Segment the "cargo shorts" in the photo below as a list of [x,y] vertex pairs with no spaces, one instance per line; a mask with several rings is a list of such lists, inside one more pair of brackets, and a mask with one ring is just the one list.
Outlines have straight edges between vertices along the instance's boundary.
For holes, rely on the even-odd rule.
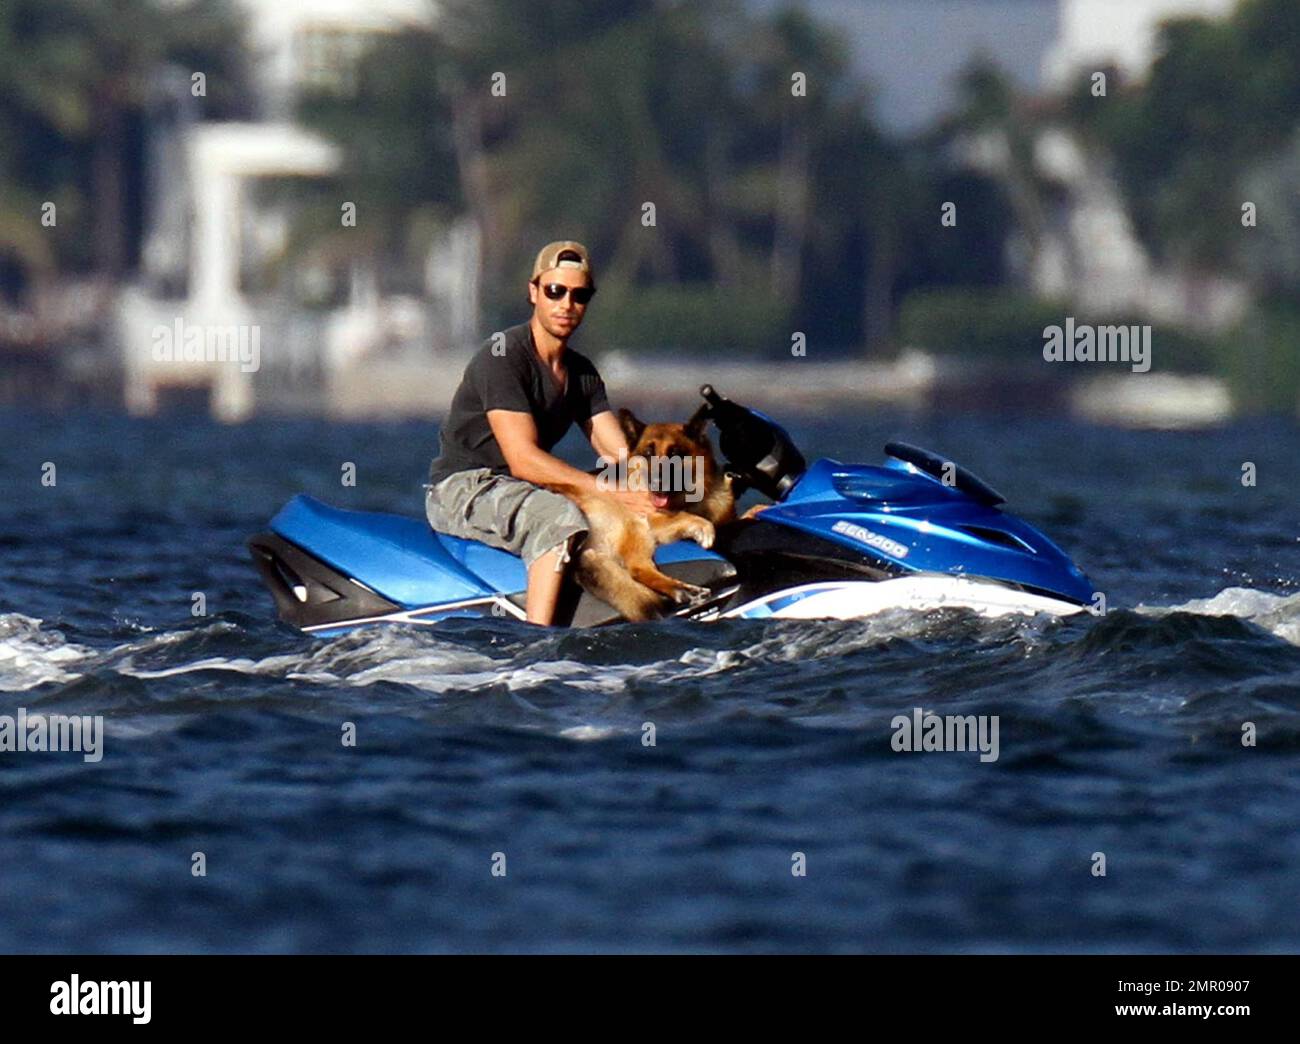
[[455,472],[426,490],[426,515],[433,530],[462,538],[476,540],[520,556],[527,567],[548,551],[562,549],[562,562],[572,550],[576,536],[587,533],[589,525],[581,510],[567,497],[506,474],[494,473],[488,467]]

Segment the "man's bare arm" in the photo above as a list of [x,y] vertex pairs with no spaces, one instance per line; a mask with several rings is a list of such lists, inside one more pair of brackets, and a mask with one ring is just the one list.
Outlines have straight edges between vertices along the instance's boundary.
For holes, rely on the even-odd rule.
[[598,455],[612,461],[616,461],[621,454],[627,454],[630,449],[627,443],[625,434],[616,416],[612,411],[606,410],[595,415],[582,424],[582,429]]
[[486,416],[513,476],[535,484],[570,489],[574,493],[593,493],[597,491],[596,477],[579,470],[544,450],[538,444],[538,435],[534,419],[529,413],[501,410],[488,410]]
[[595,476],[575,468],[538,446],[536,426],[531,414],[515,411],[489,410],[486,415],[511,473],[515,477],[565,493],[572,499],[598,492],[615,499],[634,511],[648,515],[664,507],[667,501],[663,496],[643,490],[601,488]]

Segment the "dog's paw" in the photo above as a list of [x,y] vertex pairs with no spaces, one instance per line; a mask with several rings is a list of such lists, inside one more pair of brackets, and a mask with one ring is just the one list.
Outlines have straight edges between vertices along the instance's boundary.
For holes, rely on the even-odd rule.
[[716,533],[713,524],[706,519],[695,520],[687,535],[700,546],[706,549],[711,548],[715,540]]
[[683,582],[679,582],[673,589],[672,599],[679,605],[687,605],[693,602],[704,600],[711,596],[712,592],[707,588]]

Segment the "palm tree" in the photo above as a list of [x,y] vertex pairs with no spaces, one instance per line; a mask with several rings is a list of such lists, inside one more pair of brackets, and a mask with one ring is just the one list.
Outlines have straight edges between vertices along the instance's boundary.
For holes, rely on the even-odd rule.
[[[525,0],[491,0],[451,7],[449,68],[446,75],[464,196],[479,218],[493,283],[506,295],[519,293],[508,273],[519,270],[518,245],[565,229],[585,237],[606,261],[603,280],[616,286],[646,275],[671,280],[680,275],[680,255],[707,242],[707,207],[701,172],[707,162],[704,149],[678,148],[683,140],[704,141],[698,131],[712,65],[702,29],[708,7],[666,9],[647,0],[597,5],[562,0],[542,6]],[[641,226],[641,206],[647,201],[656,204],[656,229]],[[506,97],[495,97],[487,90],[495,72],[506,74]]]
[[967,66],[958,79],[958,98],[955,113],[943,125],[942,134],[949,141],[980,153],[984,165],[1003,185],[1019,231],[1026,244],[1028,270],[1033,271],[1046,243],[1049,230],[1048,186],[1035,167],[1035,147],[1040,127],[1029,104],[1019,96],[1010,80],[992,60],[980,57]]

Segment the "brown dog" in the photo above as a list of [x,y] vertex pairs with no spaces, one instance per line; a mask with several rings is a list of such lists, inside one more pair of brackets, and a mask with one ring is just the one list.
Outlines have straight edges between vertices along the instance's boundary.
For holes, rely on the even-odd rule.
[[576,502],[591,526],[577,560],[577,578],[580,585],[618,610],[630,622],[656,618],[672,602],[682,604],[709,594],[708,590],[670,577],[658,569],[653,558],[657,545],[690,538],[707,549],[714,542],[715,526],[733,520],[735,499],[729,478],[720,471],[704,429],[707,423],[702,410],[684,424],[645,424],[624,408],[618,415],[629,445],[626,480],[632,488],[648,488],[668,498],[667,506],[650,516],[637,514],[610,497],[562,485],[550,486]]

